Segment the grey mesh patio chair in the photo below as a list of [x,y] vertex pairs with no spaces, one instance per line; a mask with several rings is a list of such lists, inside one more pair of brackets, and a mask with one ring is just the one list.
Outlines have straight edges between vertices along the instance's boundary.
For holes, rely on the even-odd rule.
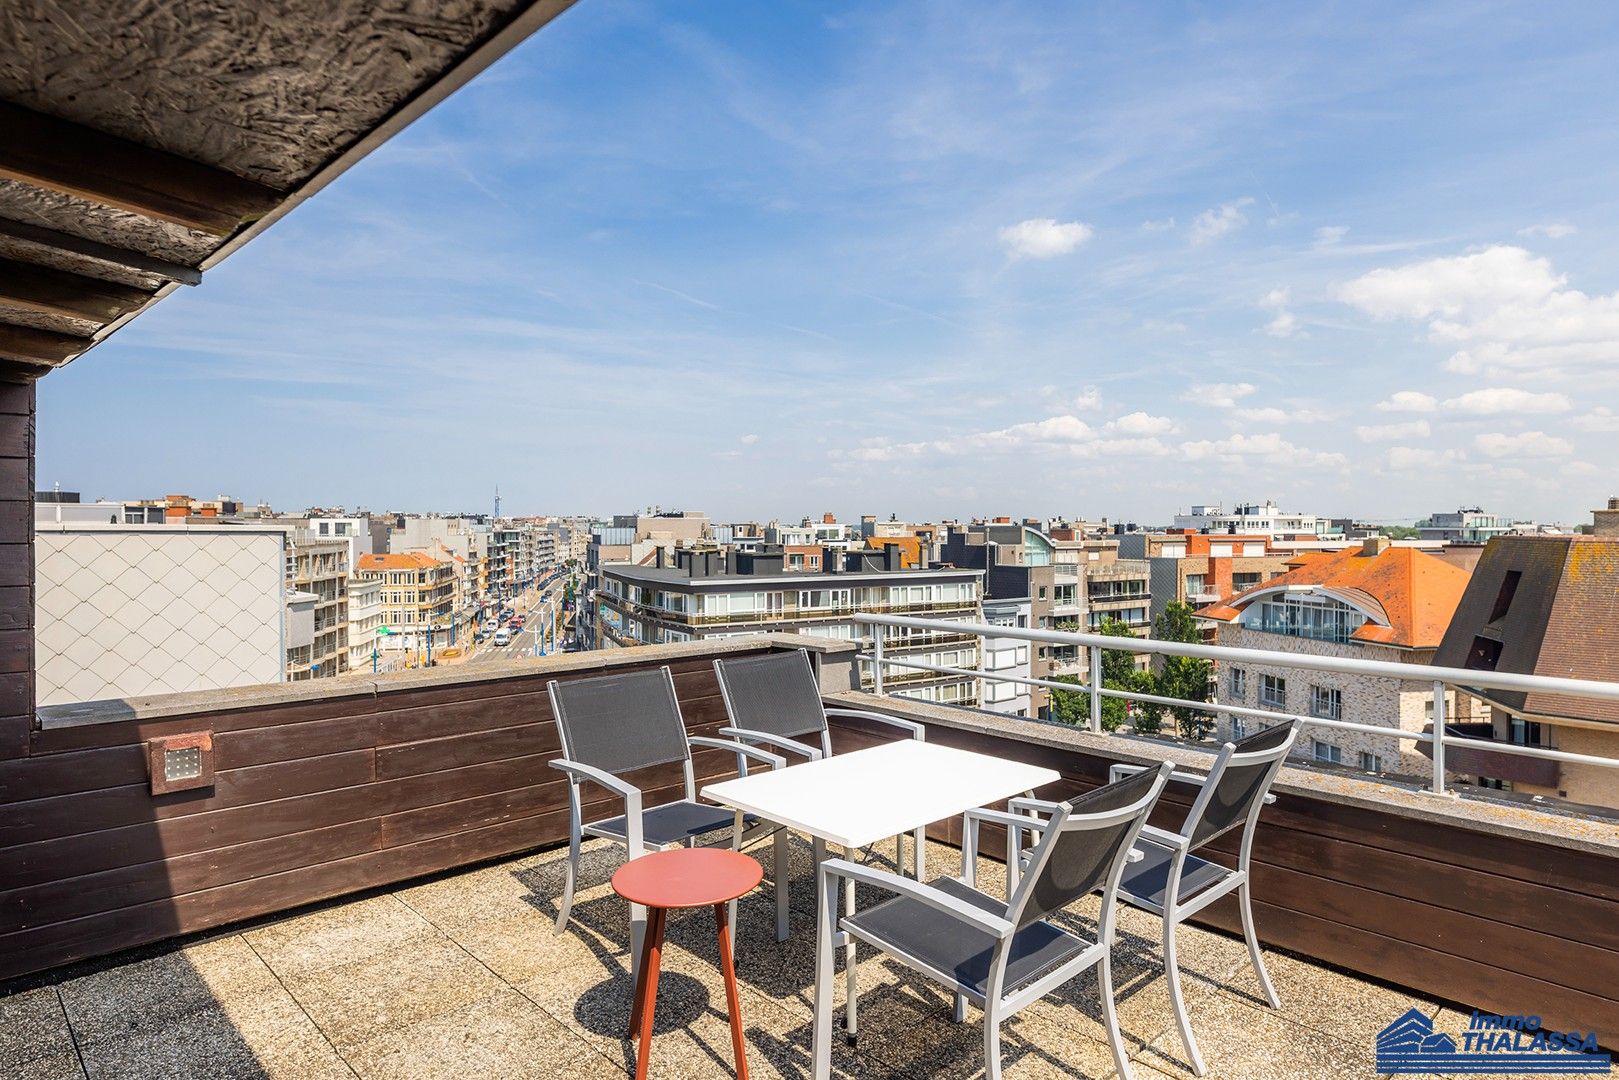
[[[914,722],[870,711],[826,707],[822,699],[819,681],[807,650],[801,649],[733,659],[716,659],[713,664],[730,725],[719,729],[719,734],[813,761],[832,755],[827,716],[857,717],[884,725],[919,741],[925,740],[925,727]],[[777,940],[785,940],[788,933],[788,895],[784,885],[777,893]],[[784,844],[775,848],[777,881],[785,882],[787,852]],[[925,842],[925,830],[917,829],[914,835],[914,857]],[[896,837],[896,867],[903,865],[903,837]],[[823,853],[817,840],[816,862]]]
[[[1181,987],[1176,953],[1175,926],[1235,889],[1250,957],[1270,1007],[1280,1004],[1264,966],[1253,917],[1250,893],[1250,863],[1255,830],[1263,804],[1276,801],[1268,792],[1298,735],[1300,720],[1267,728],[1222,747],[1206,775],[1175,770],[1169,779],[1199,786],[1200,790],[1179,831],[1173,832],[1146,825],[1136,845],[1145,857],[1126,870],[1117,895],[1120,901],[1162,917],[1165,972],[1177,1025],[1195,1074],[1204,1075],[1206,1068],[1192,1030]],[[1240,827],[1243,831],[1236,870],[1192,854],[1216,838]],[[1052,805],[1033,799],[1014,799],[1008,805],[1013,812],[1044,812]],[[1112,780],[1153,767],[1115,764],[1109,772]]]
[[[975,835],[980,823],[991,822],[1040,833],[1019,886],[1005,902],[978,890],[973,883],[973,863],[963,856],[964,877],[925,884],[844,860],[828,860],[820,870],[813,1074],[817,1080],[830,1077],[835,950],[847,948],[845,1029],[852,1040],[857,1032],[858,993],[853,942],[867,943],[957,994],[957,1020],[964,1018],[963,1001],[971,1001],[984,1011],[985,1067],[988,1080],[1001,1078],[999,1026],[1020,1010],[1091,967],[1098,967],[1102,1014],[1116,1066],[1125,1080],[1132,1077],[1114,1008],[1110,958],[1114,935],[1113,900],[1137,837],[1167,780],[1169,763],[1154,771],[1148,771],[1052,806],[1049,816],[1036,824],[1024,816],[983,809],[967,812],[963,831]],[[1046,921],[1045,916],[1100,888],[1104,898],[1096,939],[1088,940]],[[851,904],[855,882],[895,895],[856,913],[838,915],[840,891]]]
[[[738,741],[687,735],[670,669],[663,668],[546,684],[561,740],[563,756],[548,763],[567,775],[570,813],[570,843],[565,885],[555,929],[560,934],[568,925],[576,887],[581,844],[585,836],[601,837],[624,847],[628,858],[678,845],[692,846],[702,837],[725,831],[724,841],[736,847],[773,832],[781,844],[779,829],[755,822],[738,836],[736,816],[732,810],[696,801],[691,747],[722,749],[735,754],[739,773],[747,774],[749,759],[780,768],[785,758]],[[684,798],[645,808],[640,790],[621,778],[621,774],[678,762],[683,770]],[[587,823],[582,820],[582,785],[587,782],[603,787],[624,800],[624,814]],[[638,905],[631,905],[631,966],[638,962],[646,912]]]

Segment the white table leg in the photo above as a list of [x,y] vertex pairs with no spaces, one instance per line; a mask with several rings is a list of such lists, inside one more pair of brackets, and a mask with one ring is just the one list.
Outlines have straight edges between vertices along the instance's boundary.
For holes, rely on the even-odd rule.
[[789,888],[788,883],[790,858],[788,849],[789,834],[783,829],[778,831],[773,841],[774,849],[773,855],[774,865],[776,912],[776,936],[778,941],[786,941],[789,933]]
[[[733,838],[733,849],[738,851],[742,849],[745,815],[741,810],[737,810],[734,815]],[[727,904],[728,929],[731,939],[731,945],[734,952],[738,909],[738,900],[732,900]],[[776,889],[780,890],[781,886],[778,881]]]
[[[857,1038],[858,1026],[856,971],[856,948],[853,934],[848,934],[845,954],[846,1002],[846,1037],[852,1042]],[[851,878],[844,881],[844,900],[845,916],[852,916],[855,911],[855,881]]]
[[915,880],[919,882],[925,881],[925,854],[926,840],[925,827],[919,827],[915,833],[914,869]]

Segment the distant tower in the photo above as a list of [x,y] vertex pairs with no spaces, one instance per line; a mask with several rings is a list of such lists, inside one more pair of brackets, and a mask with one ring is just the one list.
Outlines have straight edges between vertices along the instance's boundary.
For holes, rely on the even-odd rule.
[[500,517],[500,510],[501,502],[498,489],[498,485],[496,485],[494,503],[494,518],[497,519]]

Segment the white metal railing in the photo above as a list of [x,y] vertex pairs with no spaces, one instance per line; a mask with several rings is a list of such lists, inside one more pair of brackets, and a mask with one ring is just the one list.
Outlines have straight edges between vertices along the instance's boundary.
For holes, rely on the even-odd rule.
[[[1619,769],[1619,759],[1446,734],[1446,688],[1471,688],[1547,693],[1577,698],[1619,702],[1619,683],[1451,668],[1128,637],[936,620],[860,612],[853,617],[859,624],[976,635],[980,637],[1086,647],[1089,655],[1090,683],[1075,683],[1006,674],[991,670],[958,668],[884,655],[884,634],[873,633],[871,650],[860,658],[872,667],[874,692],[883,694],[885,668],[899,667],[987,681],[1004,681],[1090,696],[1088,730],[1102,734],[1102,699],[1109,698],[1280,722],[1300,721],[1305,724],[1430,744],[1432,749],[1431,791],[1444,795],[1447,746]],[[1099,682],[1103,649],[1343,674],[1372,676],[1406,682],[1431,682],[1433,699],[1432,733],[1237,705],[1182,699],[1105,687]]]

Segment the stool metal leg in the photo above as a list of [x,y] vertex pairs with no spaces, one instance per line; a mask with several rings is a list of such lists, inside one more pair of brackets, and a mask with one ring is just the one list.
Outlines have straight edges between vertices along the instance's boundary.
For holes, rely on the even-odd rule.
[[634,1038],[639,1028],[639,1041],[636,1054],[636,1080],[645,1080],[649,1063],[650,1044],[654,1025],[656,995],[664,936],[666,912],[663,908],[650,908],[645,940],[645,953],[639,965],[636,993],[629,1024],[630,1035]]
[[731,936],[727,931],[726,904],[715,904],[714,909],[717,927],[717,937],[720,965],[725,987],[735,1063],[738,1080],[747,1080],[748,1072],[738,990],[731,947]]

